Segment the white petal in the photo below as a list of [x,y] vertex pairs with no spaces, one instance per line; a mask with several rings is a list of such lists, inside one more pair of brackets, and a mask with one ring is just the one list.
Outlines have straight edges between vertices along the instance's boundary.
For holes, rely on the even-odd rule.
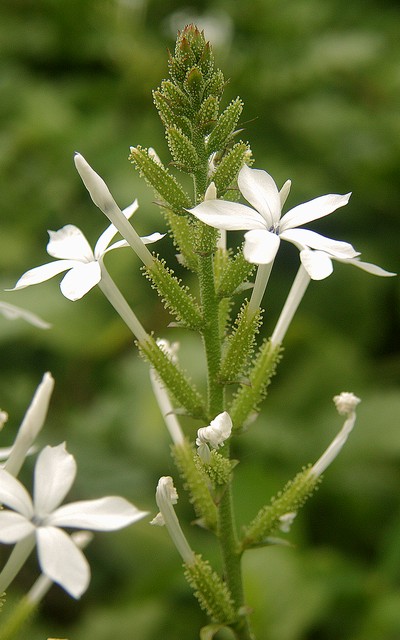
[[275,182],[271,176],[265,171],[251,168],[245,164],[240,171],[238,177],[238,185],[241,192],[245,198],[263,217],[266,222],[267,227],[271,228],[275,223],[279,221],[281,213],[281,202],[279,193]]
[[355,251],[354,247],[349,243],[341,241],[337,241],[326,237],[318,233],[305,229],[290,229],[280,234],[281,239],[291,242],[301,249],[307,247],[325,252],[336,258],[353,258],[359,255],[359,252]]
[[78,263],[74,260],[59,260],[39,266],[28,271],[21,276],[12,290],[17,290],[46,281],[62,272],[75,267]]
[[9,458],[5,465],[5,470],[14,476],[17,476],[28,451],[42,428],[46,417],[48,408],[54,385],[54,380],[49,372],[46,372],[32,399],[31,403],[26,412],[14,442],[13,448]]
[[73,527],[93,530],[108,531],[120,529],[133,523],[146,516],[147,512],[141,511],[133,505],[123,498],[112,496],[94,500],[76,502],[65,505],[56,510],[48,519],[48,524],[66,527]]
[[274,259],[279,248],[280,240],[277,235],[264,229],[265,230],[252,230],[245,233],[245,242],[243,250],[244,256],[248,262],[256,264],[270,264]]
[[343,262],[345,264],[350,264],[359,268],[371,274],[383,277],[389,277],[397,275],[396,273],[386,271],[380,267],[371,263],[364,262],[357,259],[342,259],[336,258],[339,262]]
[[0,312],[8,319],[12,320],[21,318],[32,325],[42,329],[47,329],[51,327],[51,325],[32,312],[26,310],[12,304],[0,301]]
[[65,297],[73,301],[80,299],[89,291],[101,281],[101,269],[99,263],[95,261],[87,263],[80,263],[72,269],[65,275],[60,284],[61,291]]
[[284,184],[279,192],[281,208],[283,208],[289,194],[291,186],[291,181],[287,180]]
[[13,544],[26,537],[35,531],[35,526],[21,514],[6,510],[0,511],[0,543]]
[[251,208],[238,203],[220,200],[208,200],[201,203],[192,209],[188,209],[189,212],[206,224],[219,229],[232,230],[263,229],[267,226],[261,214]]
[[163,238],[166,234],[160,234],[159,232],[155,232],[147,236],[141,237],[142,242],[145,244],[150,244],[155,242]]
[[[103,255],[107,250],[107,248],[114,237],[118,231],[116,227],[111,223],[104,232],[100,236],[95,246],[94,250],[94,254],[97,259]],[[128,220],[138,208],[138,203],[137,199],[122,211],[123,214]],[[125,246],[128,246],[127,242]]]
[[56,231],[48,231],[50,238],[47,247],[47,253],[53,257],[61,259],[72,259],[85,262],[93,260],[93,252],[86,238],[78,227],[74,225],[69,224]]
[[60,529],[53,527],[40,527],[37,531],[37,546],[39,561],[43,573],[54,582],[58,583],[61,586],[71,595],[75,598],[79,598],[87,589],[90,579],[90,567],[85,557],[67,534]]
[[329,276],[333,271],[332,261],[326,253],[320,251],[306,250],[300,251],[300,258],[303,265],[312,280],[322,280]]
[[66,451],[64,443],[54,447],[46,446],[39,455],[35,466],[34,489],[34,497],[35,513],[40,517],[46,516],[52,512],[62,501],[70,489],[76,476],[76,463],[74,457]]
[[22,484],[8,472],[0,468],[0,504],[3,504],[19,513],[29,520],[30,520],[33,515],[33,508],[31,499],[28,493]]
[[[150,244],[155,242],[163,238],[167,234],[161,234],[156,232],[148,236],[141,237],[140,240],[145,244]],[[130,246],[126,240],[121,240],[114,243],[105,250],[103,254],[104,255],[110,251],[115,249],[122,248]]]
[[279,230],[284,231],[302,225],[330,214],[340,207],[344,206],[348,203],[351,193],[345,195],[331,194],[321,196],[305,203],[299,205],[293,208],[282,217]]

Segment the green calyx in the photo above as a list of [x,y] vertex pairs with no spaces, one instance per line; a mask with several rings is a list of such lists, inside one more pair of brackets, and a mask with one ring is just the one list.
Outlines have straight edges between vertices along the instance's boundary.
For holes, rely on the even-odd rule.
[[189,565],[185,565],[185,577],[194,591],[194,594],[203,610],[207,613],[212,622],[223,624],[231,624],[235,622],[237,618],[234,608],[232,599],[227,586],[213,570],[209,563],[203,559],[200,555],[196,555],[194,564]]
[[313,493],[319,484],[321,480],[310,473],[309,467],[304,469],[296,475],[294,479],[288,482],[284,488],[277,496],[272,499],[270,504],[262,507],[251,523],[245,529],[241,545],[243,550],[247,548],[256,547],[262,545],[267,538],[278,530],[285,530],[284,525],[284,518],[289,514],[295,515]]
[[209,489],[209,483],[205,470],[197,463],[198,457],[193,446],[186,441],[182,444],[172,446],[172,454],[176,465],[183,480],[184,488],[188,491],[190,501],[192,504],[197,518],[196,523],[205,528],[216,531],[218,518],[217,509]]

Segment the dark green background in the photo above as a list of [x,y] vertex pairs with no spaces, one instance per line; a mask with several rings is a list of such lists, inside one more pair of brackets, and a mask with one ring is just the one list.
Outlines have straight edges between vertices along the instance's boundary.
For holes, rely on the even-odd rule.
[[[256,167],[268,170],[280,185],[290,176],[293,184],[288,207],[323,194],[354,192],[348,206],[311,226],[324,234],[353,243],[365,259],[394,272],[399,270],[400,64],[400,10],[397,2],[326,0],[273,0],[197,2],[195,11],[181,2],[134,0],[3,0],[0,7],[0,178],[1,207],[0,278],[3,288],[12,286],[23,271],[50,260],[45,251],[47,232],[69,223],[78,225],[93,244],[107,223],[88,196],[73,165],[73,152],[78,149],[105,179],[121,207],[139,197],[135,226],[143,235],[165,227],[151,194],[127,160],[130,145],[154,146],[163,160],[168,161],[167,148],[150,93],[167,74],[167,47],[173,48],[176,29],[195,19],[213,43],[217,61],[228,79],[226,102],[240,94],[245,103],[242,137],[252,144]],[[321,489],[300,515],[288,537],[295,547],[249,552],[244,564],[249,602],[255,609],[254,624],[259,640],[395,640],[400,637],[400,502],[399,287],[397,278],[381,279],[337,263],[330,279],[311,284],[285,342],[286,353],[261,417],[235,446],[240,461],[235,486],[242,524],[304,464],[316,459],[341,425],[330,398],[345,389],[362,397],[356,428],[340,458],[327,473]],[[55,280],[17,293],[3,293],[0,298],[34,310],[54,325],[48,333],[0,318],[0,406],[11,414],[1,443],[8,444],[44,371],[51,370],[57,383],[41,443],[57,444],[64,440],[79,462],[79,475],[70,499],[88,499],[118,492],[155,515],[154,490],[160,475],[173,474],[168,438],[151,395],[146,366],[138,359],[130,334],[97,289],[75,304],[62,297]],[[195,639],[204,621],[181,574],[180,559],[165,531],[143,522],[119,533],[98,534],[87,551],[93,575],[89,590],[78,604],[54,586],[32,628],[22,632],[21,638],[67,637],[71,640]],[[138,261],[129,250],[108,256],[107,265],[147,330],[182,343],[182,357],[196,380],[202,380],[201,346],[195,338],[166,327],[170,319],[140,273]],[[271,332],[298,265],[298,252],[290,245],[281,249],[268,290],[265,334]],[[178,509],[193,547],[220,563],[206,533],[189,526],[193,515],[182,493]],[[38,572],[34,557],[10,590],[10,603],[30,587]],[[157,247],[175,267],[174,252],[166,238]],[[30,460],[24,477],[30,482]]]

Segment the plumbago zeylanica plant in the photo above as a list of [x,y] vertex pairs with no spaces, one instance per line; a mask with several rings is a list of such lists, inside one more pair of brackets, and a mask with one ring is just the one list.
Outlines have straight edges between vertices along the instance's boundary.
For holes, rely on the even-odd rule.
[[[347,205],[350,195],[325,194],[281,214],[291,185],[288,180],[279,191],[270,174],[254,166],[249,144],[238,139],[243,102],[238,97],[224,108],[221,104],[225,83],[222,72],[215,67],[212,51],[202,32],[191,24],[178,34],[175,51],[169,58],[169,76],[154,93],[154,101],[164,127],[172,161],[165,166],[152,148],[131,147],[130,161],[156,193],[156,200],[178,253],[178,262],[194,275],[195,293],[182,283],[158,254],[146,246],[162,237],[159,233],[140,239],[129,220],[138,206],[136,201],[122,212],[102,179],[78,153],[74,163],[93,201],[111,223],[92,250],[82,232],[72,224],[50,233],[47,251],[56,260],[26,272],[16,284],[15,289],[37,284],[65,271],[60,290],[70,300],[78,300],[97,284],[134,334],[140,354],[150,366],[152,387],[172,440],[172,456],[194,509],[196,525],[206,528],[219,546],[223,563],[221,573],[189,546],[174,509],[178,496],[171,476],[161,477],[155,494],[159,512],[151,524],[165,526],[183,560],[184,574],[208,620],[199,635],[205,640],[228,628],[231,636],[241,640],[252,640],[250,606],[243,591],[241,560],[247,550],[279,542],[278,533],[288,531],[297,513],[318,485],[322,474],[341,449],[354,425],[358,397],[345,391],[333,399],[344,423],[339,433],[317,462],[304,468],[267,504],[262,506],[242,531],[237,530],[231,489],[237,460],[230,458],[230,443],[245,431],[255,417],[281,357],[284,335],[311,280],[321,280],[331,275],[335,259],[378,276],[395,275],[361,260],[351,244],[325,237],[301,226]],[[79,546],[85,543],[66,534],[62,527],[108,530],[126,526],[147,514],[116,497],[59,507],[75,476],[75,462],[63,445],[44,448],[37,458],[33,501],[15,477],[44,420],[52,385],[51,375],[47,373],[30,410],[30,429],[24,424],[1,472],[0,499],[5,508],[0,514],[0,542],[16,545],[0,577],[0,591],[4,591],[36,544],[43,581],[26,599],[25,607],[33,609],[53,580],[78,598],[88,586],[89,572]],[[200,334],[205,350],[207,397],[203,397],[179,363],[177,346],[147,333],[103,265],[106,252],[129,245],[142,262],[144,273],[178,326]],[[269,339],[257,340],[263,320],[262,300],[281,240],[289,241],[299,249],[299,268],[279,319]],[[226,230],[245,230],[243,247],[227,248]],[[199,430],[184,433],[178,417],[188,415]],[[246,291],[251,293],[234,314],[238,299]],[[118,230],[124,239],[110,244]]]

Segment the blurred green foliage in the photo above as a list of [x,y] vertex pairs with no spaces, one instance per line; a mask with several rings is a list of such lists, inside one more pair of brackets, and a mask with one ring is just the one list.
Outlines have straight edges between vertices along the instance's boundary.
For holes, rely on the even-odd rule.
[[[46,230],[76,223],[93,243],[108,223],[91,202],[71,162],[74,150],[79,150],[105,179],[121,207],[139,197],[135,226],[143,234],[164,228],[151,194],[127,160],[130,145],[154,146],[165,162],[168,150],[150,95],[167,73],[167,47],[173,47],[176,29],[195,20],[213,43],[217,62],[229,79],[225,101],[240,95],[244,99],[243,135],[252,145],[256,167],[268,170],[280,185],[289,176],[293,182],[290,206],[324,193],[354,191],[349,206],[313,227],[326,235],[352,242],[365,259],[395,272],[399,267],[400,65],[400,9],[397,2],[370,0],[254,0],[249,7],[223,0],[196,2],[196,11],[179,0],[3,0],[0,7],[0,187],[1,193],[0,282],[9,288],[26,269],[48,261]],[[306,463],[316,459],[341,424],[329,399],[344,389],[362,397],[356,429],[316,495],[297,520],[289,537],[296,548],[272,548],[247,553],[245,567],[249,603],[255,606],[254,625],[260,640],[395,640],[400,637],[400,420],[399,287],[397,277],[386,281],[338,264],[329,280],[312,283],[286,339],[286,353],[261,417],[235,445],[242,464],[237,469],[236,489],[241,524],[249,520],[260,506]],[[54,281],[1,298],[33,310],[54,325],[48,333],[0,318],[0,404],[11,416],[2,441],[7,445],[44,371],[51,369],[57,384],[42,442],[55,444],[65,439],[80,464],[73,497],[84,499],[118,492],[155,514],[154,489],[160,475],[173,474],[168,438],[151,395],[145,364],[139,360],[129,333],[96,289],[76,304],[62,298]],[[165,532],[142,522],[125,531],[97,536],[87,552],[93,571],[92,586],[79,604],[54,586],[29,632],[30,640],[60,636],[76,640],[195,639],[204,621],[182,577],[180,561]],[[182,339],[182,354],[197,381],[202,378],[200,344],[175,329],[166,329],[170,319],[140,273],[136,258],[129,251],[108,257],[108,266],[146,328],[171,339]],[[283,247],[273,272],[267,301],[266,332],[272,329],[297,267],[297,251]],[[38,570],[34,557],[10,592],[10,604],[33,583]],[[193,547],[213,556],[206,533],[193,527],[189,532]],[[190,507],[183,498],[177,508],[184,522],[193,519]],[[157,249],[174,264],[173,249],[165,238]]]

